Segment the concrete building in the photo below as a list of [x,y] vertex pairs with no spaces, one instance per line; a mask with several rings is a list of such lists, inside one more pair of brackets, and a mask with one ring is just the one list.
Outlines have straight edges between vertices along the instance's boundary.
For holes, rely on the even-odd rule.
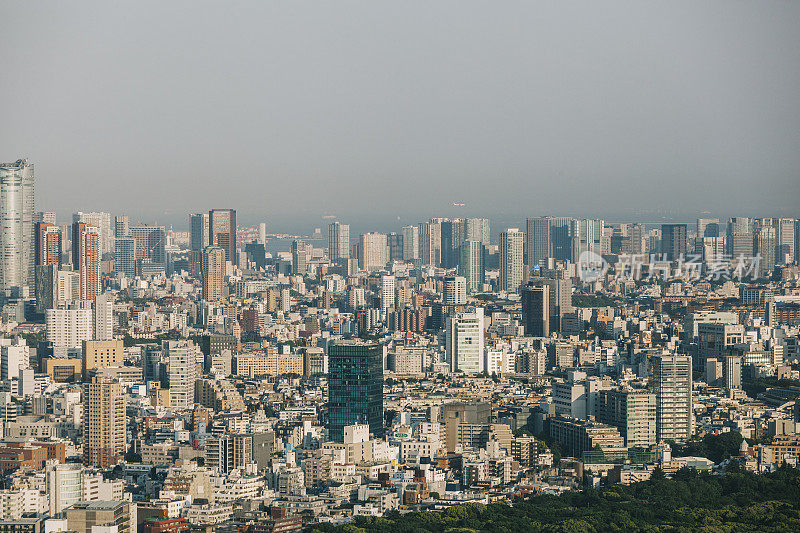
[[380,296],[380,306],[383,311],[395,308],[395,297],[396,281],[395,276],[391,275],[381,275]]
[[162,342],[163,354],[168,366],[167,370],[170,407],[188,409],[194,405],[195,382],[197,375],[197,360],[194,343],[189,340],[171,340]]
[[724,378],[725,388],[729,389],[729,390],[742,388],[742,357],[734,355],[729,355],[724,358]]
[[625,440],[625,444],[628,448],[636,446],[641,447],[648,447],[656,443],[656,399],[654,394],[648,390],[615,389],[600,391],[600,403],[598,411],[598,421],[617,427]]
[[447,318],[445,336],[446,334],[446,357],[453,371],[460,371],[470,374],[481,373],[484,369],[484,323],[483,308],[473,308],[472,310],[462,313],[457,313]]
[[203,298],[208,301],[218,301],[222,299],[224,294],[223,286],[225,275],[225,250],[219,246],[208,246],[202,252],[202,278]]
[[624,440],[617,428],[600,422],[580,420],[558,416],[550,420],[549,429],[550,437],[559,443],[570,456],[580,458],[583,452],[593,450],[597,447],[604,451],[620,451],[625,449]]
[[518,292],[522,284],[523,280],[524,267],[523,262],[524,234],[515,228],[510,228],[500,234],[499,255],[500,272],[499,281],[499,289],[510,292]]
[[124,454],[127,448],[126,437],[126,421],[125,398],[119,383],[98,378],[94,378],[91,383],[85,383],[83,387],[83,442],[84,464],[103,468],[107,468],[123,461]]
[[367,233],[361,235],[359,249],[359,268],[368,271],[376,271],[385,269],[388,260],[388,243],[386,234],[378,233]]
[[131,515],[129,501],[95,501],[93,502],[78,502],[66,510],[68,530],[78,533],[96,533],[100,531],[110,532],[113,530],[104,528],[114,527],[117,533],[131,533]]
[[123,356],[123,340],[83,340],[82,361],[82,374],[86,380],[89,375],[90,371],[100,368],[122,366],[124,361]]
[[465,305],[467,297],[467,279],[463,276],[450,276],[444,278],[444,285],[443,300],[444,304],[449,306],[458,305]]
[[684,442],[691,438],[693,430],[692,395],[692,364],[690,356],[675,355],[653,356],[650,361],[650,386],[656,398],[656,437],[658,442],[670,439],[679,442]]
[[56,347],[63,347],[76,349],[82,347],[83,341],[94,339],[94,310],[91,302],[84,300],[75,301],[60,303],[55,308],[47,309],[45,318],[46,328],[46,339]]

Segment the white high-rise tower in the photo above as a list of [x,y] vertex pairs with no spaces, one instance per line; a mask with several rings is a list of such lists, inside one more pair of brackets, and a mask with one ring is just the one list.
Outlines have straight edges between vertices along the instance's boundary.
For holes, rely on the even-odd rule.
[[500,234],[499,252],[500,272],[499,280],[500,284],[500,290],[504,290],[510,292],[518,292],[523,281],[524,266],[523,265],[523,251],[524,233],[515,228],[511,228]]
[[0,163],[0,289],[27,286],[33,288],[34,280],[34,166],[25,159],[21,159],[13,163]]

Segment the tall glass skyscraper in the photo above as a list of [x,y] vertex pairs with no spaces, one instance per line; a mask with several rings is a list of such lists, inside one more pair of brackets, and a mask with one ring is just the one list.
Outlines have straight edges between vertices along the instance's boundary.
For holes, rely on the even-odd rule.
[[215,209],[210,211],[208,217],[209,225],[208,244],[220,246],[225,250],[226,260],[235,265],[238,264],[237,249],[237,234],[236,211],[231,209]]
[[474,240],[468,240],[463,242],[460,249],[460,258],[458,270],[459,274],[466,278],[467,288],[467,292],[472,293],[481,290],[485,280],[484,253],[484,246],[480,241]]
[[190,224],[190,250],[199,252],[209,246],[209,215],[205,213],[196,213],[189,216]]
[[333,441],[342,442],[344,426],[356,424],[368,424],[371,434],[378,438],[382,438],[384,434],[383,419],[383,353],[381,345],[374,343],[369,343],[356,339],[336,341],[329,346],[329,436]]
[[328,246],[329,245],[328,253],[330,260],[336,262],[341,261],[345,261],[350,258],[350,226],[346,224],[342,224],[337,221],[329,224]]
[[34,166],[25,159],[20,159],[13,163],[0,163],[0,289],[27,286],[33,289],[34,281]]

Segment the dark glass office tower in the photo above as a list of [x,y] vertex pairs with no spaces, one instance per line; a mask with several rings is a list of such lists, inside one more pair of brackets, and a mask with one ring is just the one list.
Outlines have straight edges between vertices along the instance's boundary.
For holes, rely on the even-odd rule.
[[522,291],[522,311],[525,334],[538,337],[548,337],[550,334],[550,312],[549,308],[550,302],[549,286],[545,284],[533,285],[535,284],[527,284]]
[[662,224],[662,253],[668,261],[675,261],[686,257],[687,249],[687,224]]
[[355,340],[343,340],[335,342],[329,346],[329,432],[331,440],[338,442],[343,441],[343,430],[345,426],[356,424],[369,424],[370,433],[381,439],[384,435],[383,420],[383,370],[382,347],[378,344]]

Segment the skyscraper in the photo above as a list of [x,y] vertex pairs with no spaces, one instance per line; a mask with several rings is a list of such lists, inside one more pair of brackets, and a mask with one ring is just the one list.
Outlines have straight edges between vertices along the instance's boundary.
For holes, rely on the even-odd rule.
[[395,276],[391,275],[384,275],[381,277],[380,296],[380,305],[382,310],[391,309],[395,307],[395,293],[396,283]]
[[716,237],[720,235],[719,218],[698,218],[696,224],[697,238],[701,239],[704,237]]
[[474,240],[467,240],[462,243],[460,251],[460,256],[458,273],[466,279],[467,291],[471,293],[481,290],[485,280],[484,253],[484,246],[480,241]]
[[34,166],[25,159],[20,159],[13,163],[0,163],[0,289],[26,286],[34,288]]
[[59,226],[44,222],[36,223],[35,234],[35,265],[52,265],[61,266],[61,255],[62,245],[61,230]]
[[651,357],[650,385],[656,397],[656,438],[659,442],[670,439],[680,443],[688,440],[692,434],[692,364],[690,356],[674,355],[665,355]]
[[51,224],[56,224],[56,214],[53,212],[46,212],[38,211],[34,213],[34,223],[45,222]]
[[236,211],[231,209],[217,209],[209,211],[208,219],[209,223],[209,245],[214,245],[222,247],[225,251],[226,256],[226,260],[234,264],[238,264],[237,251],[237,236]]
[[258,244],[265,245],[267,241],[267,226],[265,222],[261,222],[258,226]]
[[539,217],[537,218],[528,218],[526,221],[527,253],[527,266],[533,266],[541,265],[547,258],[552,256],[550,236],[550,217]]
[[446,220],[441,223],[441,265],[445,268],[453,268],[457,265],[458,257],[458,245],[463,241],[464,225],[463,221],[457,219],[455,220]]
[[419,257],[419,235],[418,226],[409,225],[402,228],[403,244],[403,260],[408,261],[412,261]]
[[475,308],[463,313],[457,313],[447,318],[445,333],[447,359],[454,371],[461,371],[465,373],[481,373],[484,369],[484,341],[483,308]]
[[102,293],[96,297],[93,303],[94,335],[94,340],[109,340],[113,339],[113,311],[114,297],[109,293]]
[[195,344],[189,340],[171,340],[162,342],[163,357],[167,362],[167,373],[169,389],[169,405],[174,408],[189,409],[194,405],[194,394],[197,371]]
[[667,261],[677,261],[682,258],[686,259],[687,249],[687,228],[686,224],[662,224],[661,228],[662,238],[662,244],[661,251]]
[[776,252],[776,228],[770,225],[763,225],[756,230],[754,241],[754,252],[760,259],[758,277],[770,277],[776,263],[775,250]]
[[82,222],[73,222],[72,257],[73,269],[80,273],[81,285],[81,298],[85,300],[94,300],[101,292],[100,260],[101,256],[101,236],[100,229]]
[[136,276],[136,240],[132,237],[120,237],[115,238],[115,272],[122,273],[131,278]]
[[600,390],[599,395],[598,419],[602,422],[609,424],[618,428],[625,439],[626,446],[630,448],[635,446],[646,447],[656,444],[656,406],[655,395],[644,389],[614,389],[610,390]]
[[137,260],[147,259],[155,263],[159,263],[164,264],[166,260],[166,254],[165,250],[166,240],[166,234],[164,226],[144,224],[139,224],[129,228],[130,236],[135,239],[136,247],[135,255]]
[[750,257],[753,253],[753,225],[751,219],[744,217],[734,217],[729,220],[727,228],[726,253],[734,258],[745,257]]
[[510,228],[500,234],[499,257],[500,268],[499,285],[500,290],[504,290],[510,292],[518,292],[522,283],[524,270],[523,259],[524,234],[515,228]]
[[572,228],[570,234],[572,249],[571,261],[577,262],[583,252],[590,251],[601,255],[606,252],[603,248],[603,239],[604,221],[600,219],[580,219],[578,220],[572,220]]
[[726,389],[741,389],[742,357],[734,355],[725,356],[724,363],[724,379]]
[[294,275],[305,275],[307,272],[308,262],[310,261],[312,253],[312,246],[300,240],[296,240],[292,242],[291,250],[292,252],[292,270]]
[[126,419],[125,398],[119,382],[96,377],[89,383],[85,383],[83,387],[83,440],[84,464],[101,468],[107,468],[123,461],[126,445]]
[[776,263],[781,264],[790,264],[795,261],[796,255],[794,227],[795,229],[795,220],[790,218],[778,218],[773,220],[776,228]]
[[441,261],[441,222],[430,221],[419,224],[419,257],[424,265],[438,266]]
[[[720,227],[718,218],[698,218],[696,225],[696,236],[695,240],[694,253],[702,257],[708,252],[710,261],[713,256],[718,244],[722,239],[720,239]],[[718,252],[723,254],[723,249]],[[713,240],[705,240],[707,239],[715,239]]]
[[207,246],[202,253],[202,276],[203,298],[208,301],[217,301],[223,298],[223,285],[225,273],[225,250],[218,246]]
[[387,235],[389,251],[389,261],[391,262],[404,260],[404,252],[403,235],[393,232]]
[[634,223],[629,226],[628,230],[630,242],[630,254],[635,255],[645,254],[649,252],[647,244],[645,225],[642,224]]
[[371,433],[380,439],[384,436],[383,419],[383,350],[380,344],[351,339],[336,341],[329,346],[329,433],[331,440],[342,443],[345,426],[356,424],[367,424]]
[[350,226],[346,224],[342,224],[337,221],[329,224],[328,245],[328,251],[329,259],[333,262],[345,261],[350,258]]
[[548,337],[550,334],[550,290],[549,286],[545,284],[534,284],[532,283],[525,286],[522,291],[522,312],[524,329],[526,335],[538,337]]
[[550,233],[550,244],[551,256],[555,259],[561,261],[571,260],[572,256],[572,233],[573,219],[566,217],[551,217],[549,221]]
[[111,225],[111,217],[110,213],[102,212],[78,212],[73,214],[73,223],[80,222],[98,228],[99,233],[100,253],[100,257],[113,251],[113,237]]
[[210,228],[209,219],[209,214],[205,213],[196,213],[189,216],[190,224],[190,250],[193,251],[200,252],[210,245],[209,238],[209,232]]
[[559,279],[539,277],[534,277],[529,281],[536,285],[545,285],[549,288],[548,292],[549,296],[549,332],[560,332],[562,328],[562,320],[564,316],[574,313],[574,309],[572,303],[572,282],[570,278],[559,278]]
[[119,215],[115,217],[114,238],[128,237],[130,234],[130,217],[127,215]]
[[464,276],[449,276],[444,278],[443,303],[448,306],[462,305],[466,305],[467,281]]
[[364,270],[369,271],[375,271],[384,269],[388,260],[388,243],[386,234],[378,233],[367,233],[361,235],[359,249],[359,267]]
[[463,242],[465,240],[478,240],[485,246],[489,246],[490,242],[490,221],[486,218],[466,218],[463,223],[463,234],[461,237],[459,242]]

